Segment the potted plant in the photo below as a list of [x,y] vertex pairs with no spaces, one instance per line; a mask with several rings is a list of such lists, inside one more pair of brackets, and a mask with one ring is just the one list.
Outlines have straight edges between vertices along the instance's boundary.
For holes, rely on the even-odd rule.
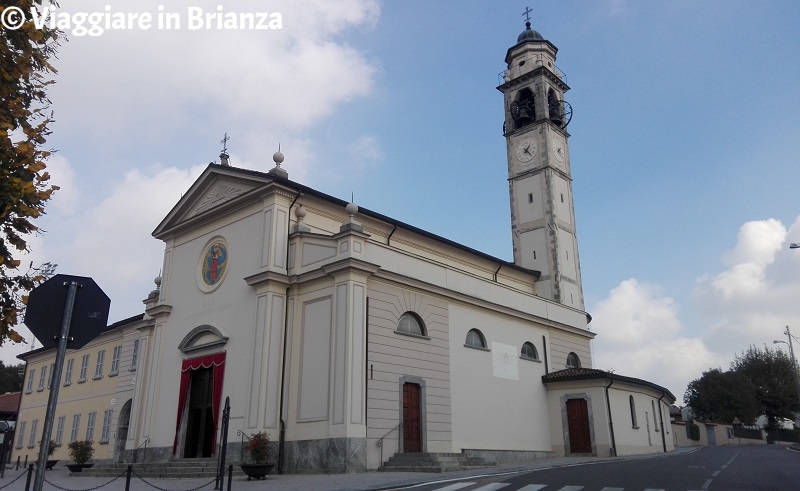
[[268,463],[270,453],[269,444],[270,441],[268,432],[261,431],[250,436],[245,444],[245,449],[249,458],[250,462],[240,464],[240,466],[247,476],[249,481],[251,478],[258,479],[264,479],[267,474],[273,469],[274,463]]
[[75,462],[75,465],[68,464],[67,466],[71,472],[81,472],[83,468],[87,468],[92,467],[93,464],[86,463],[93,457],[94,450],[92,441],[88,440],[79,441],[79,440],[68,444],[69,452],[70,455]]

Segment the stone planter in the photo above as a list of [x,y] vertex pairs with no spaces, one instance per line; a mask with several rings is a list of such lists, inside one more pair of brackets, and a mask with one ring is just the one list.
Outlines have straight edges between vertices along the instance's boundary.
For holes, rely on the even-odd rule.
[[82,472],[82,469],[86,468],[90,468],[94,465],[91,463],[87,463],[85,464],[67,464],[67,468],[68,468],[70,472]]
[[264,479],[266,475],[270,473],[273,468],[275,464],[273,463],[267,463],[263,464],[239,464],[244,473],[248,476],[248,480],[255,479],[257,480]]

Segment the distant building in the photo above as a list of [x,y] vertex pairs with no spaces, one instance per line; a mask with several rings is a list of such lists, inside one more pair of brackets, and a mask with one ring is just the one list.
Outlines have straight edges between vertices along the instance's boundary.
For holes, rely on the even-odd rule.
[[[193,459],[217,455],[221,414],[226,398],[230,399],[229,455],[238,456],[238,433],[270,432],[277,460],[286,472],[343,472],[375,469],[395,453],[452,452],[487,457],[495,461],[531,459],[554,455],[616,455],[670,451],[669,407],[676,399],[669,391],[653,383],[592,368],[590,319],[584,308],[573,201],[567,127],[571,110],[562,97],[569,88],[555,62],[557,48],[528,25],[508,52],[501,82],[507,151],[509,184],[514,262],[505,261],[370,210],[365,210],[289,179],[280,153],[274,154],[275,168],[262,172],[232,167],[223,151],[220,165],[210,164],[152,234],[165,244],[162,279],[145,302],[145,316],[121,322],[90,346],[69,355],[79,364],[88,353],[90,365],[119,346],[121,371],[129,364],[136,343],[136,373],[120,371],[114,381],[103,367],[101,382],[62,392],[64,431],[86,432],[87,415],[111,413],[107,447],[98,458],[131,461],[137,448],[147,443],[149,460]],[[25,355],[32,389],[53,356],[53,350]],[[25,421],[41,420],[39,394],[27,389],[23,399]],[[388,186],[387,192],[408,192]]]

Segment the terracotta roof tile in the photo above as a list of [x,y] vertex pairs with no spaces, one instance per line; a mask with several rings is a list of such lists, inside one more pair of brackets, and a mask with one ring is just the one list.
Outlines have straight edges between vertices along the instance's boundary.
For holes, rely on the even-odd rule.
[[21,392],[14,392],[0,395],[0,413],[16,413],[19,407],[21,396]]

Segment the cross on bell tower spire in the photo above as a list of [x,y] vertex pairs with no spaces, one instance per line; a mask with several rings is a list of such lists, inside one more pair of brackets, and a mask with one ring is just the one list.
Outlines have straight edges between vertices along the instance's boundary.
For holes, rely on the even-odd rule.
[[520,14],[526,17],[526,26],[530,27],[530,16],[529,14],[534,11],[527,6],[523,14]]

